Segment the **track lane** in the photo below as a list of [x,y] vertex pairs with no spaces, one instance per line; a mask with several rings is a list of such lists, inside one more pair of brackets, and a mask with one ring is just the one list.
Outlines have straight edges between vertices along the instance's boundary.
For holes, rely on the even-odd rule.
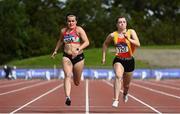
[[159,110],[160,112],[167,113],[176,113],[180,112],[180,100],[176,98],[168,96],[162,93],[158,93],[158,92],[152,90],[155,90],[159,87],[153,87],[155,88],[151,87],[151,88],[145,86],[147,85],[142,85],[142,84],[135,81],[133,81],[131,85],[131,89],[130,90],[131,94],[139,99],[140,99],[145,102]]
[[154,88],[155,90],[163,92],[174,95],[175,96],[179,96],[180,99],[180,88],[167,85],[162,84],[157,82],[158,83],[154,83],[147,81],[141,81],[137,80],[135,81],[143,86],[150,88]]
[[[167,86],[165,85],[170,86],[177,88],[180,88],[180,80],[176,79],[178,80],[169,79],[165,79],[167,80],[154,81],[156,80],[147,80],[148,81],[152,83],[157,83],[163,85]],[[145,81],[146,81],[146,80],[145,80]]]
[[5,88],[10,87],[10,88],[18,85],[22,85],[23,84],[33,82],[31,81],[18,81],[20,82],[13,83],[2,85],[1,84],[0,89],[3,88]]
[[81,81],[80,85],[79,86],[75,86],[72,81],[71,101],[72,100],[71,106],[67,106],[65,105],[65,101],[64,88],[62,87],[51,93],[41,98],[37,101],[34,102],[22,109],[23,110],[18,111],[18,113],[85,113],[85,81]]
[[[19,82],[13,83],[14,84],[16,84],[18,85],[15,85],[11,86],[13,84],[10,84],[7,85],[7,84],[0,87],[0,97],[2,95],[6,95],[3,93],[8,93],[10,91],[18,90],[19,89],[30,86],[31,85],[36,84],[41,81],[39,80],[31,80],[29,81],[24,81],[26,82],[22,84],[18,84]],[[10,85],[10,86],[9,86],[9,85]]]
[[32,85],[33,87],[25,89],[20,91],[14,92],[13,93],[0,96],[0,112],[8,113],[16,109],[24,104],[29,101],[43,93],[59,84],[61,82],[56,81],[55,83],[55,80],[49,81],[45,81],[41,80],[43,81],[39,82],[39,85],[35,86]]
[[[172,97],[152,91],[151,89],[158,89],[160,85],[156,86],[156,82],[152,84],[145,83],[144,85],[141,81],[133,80],[131,84],[130,92],[131,96],[130,95],[128,103],[123,103],[122,99],[120,99],[120,106],[116,109],[111,107],[113,95],[112,81],[107,81],[110,82],[111,86],[104,81],[100,80],[89,80],[88,87],[90,88],[86,89],[87,84],[87,81],[82,81],[80,86],[76,87],[72,82],[72,106],[69,107],[65,106],[64,101],[65,103],[63,87],[59,88],[51,93],[48,94],[31,103],[16,112],[21,114],[24,113],[49,113],[56,114],[54,113],[60,114],[58,113],[65,114],[96,114],[111,113],[115,114],[126,113],[142,113],[156,113],[148,107],[137,101],[136,98],[153,107],[164,114],[176,113],[177,114],[180,112],[180,106],[179,102],[176,98]],[[46,84],[37,86],[12,93],[6,95],[0,96],[0,113],[8,113],[22,106],[45,93],[46,92],[51,90],[60,84],[62,84],[62,80],[53,80]],[[88,90],[88,97],[89,105],[86,104],[87,102],[86,90]],[[163,87],[164,89],[169,91],[170,88]],[[47,81],[41,80],[42,83]],[[146,89],[142,87],[150,88],[150,89]],[[167,84],[162,83],[162,86]],[[166,86],[172,86],[171,84]],[[122,93],[120,97],[122,98]],[[173,81],[174,83],[177,81]],[[161,84],[161,83],[157,83],[157,84]],[[154,86],[150,86],[154,84]]]
[[91,81],[90,85],[88,86],[90,86],[89,90],[90,88],[89,94],[90,92],[90,112],[95,113],[133,113],[140,113],[153,112],[153,111],[139,102],[136,101],[130,98],[129,99],[128,103],[124,103],[122,99],[122,93],[120,96],[120,103],[118,108],[114,108],[110,105],[112,105],[113,91],[112,82],[110,83],[106,81],[103,82],[102,80],[98,80],[96,81]]
[[0,79],[0,80],[0,86],[3,85],[10,84],[11,83],[12,84],[17,82],[21,82],[25,80],[21,79],[12,80]]

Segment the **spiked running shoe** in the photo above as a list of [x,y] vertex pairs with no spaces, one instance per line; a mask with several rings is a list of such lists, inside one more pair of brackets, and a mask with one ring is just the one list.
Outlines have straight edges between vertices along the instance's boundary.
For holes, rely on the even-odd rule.
[[113,107],[117,108],[119,103],[119,101],[118,100],[114,100],[112,104],[112,108]]
[[69,106],[71,105],[71,99],[68,97],[67,96],[65,103],[68,107]]
[[123,94],[123,99],[125,103],[128,101],[128,94],[124,95]]

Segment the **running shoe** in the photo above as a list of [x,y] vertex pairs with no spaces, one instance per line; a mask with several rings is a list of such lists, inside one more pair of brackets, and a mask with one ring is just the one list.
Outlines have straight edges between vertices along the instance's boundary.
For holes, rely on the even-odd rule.
[[117,108],[119,103],[119,101],[118,100],[114,100],[112,104],[112,108],[113,107]]
[[65,103],[68,107],[69,106],[71,105],[71,99],[68,97],[67,96]]
[[128,94],[124,95],[123,94],[123,99],[125,103],[128,101]]

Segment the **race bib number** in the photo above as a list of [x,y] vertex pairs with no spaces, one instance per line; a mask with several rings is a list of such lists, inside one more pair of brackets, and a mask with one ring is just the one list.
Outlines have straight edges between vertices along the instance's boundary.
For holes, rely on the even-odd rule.
[[117,44],[116,48],[116,52],[119,53],[125,53],[129,51],[127,44],[123,44],[125,43],[121,44]]
[[64,37],[64,42],[67,43],[73,42],[75,39],[75,37],[71,35],[68,35]]

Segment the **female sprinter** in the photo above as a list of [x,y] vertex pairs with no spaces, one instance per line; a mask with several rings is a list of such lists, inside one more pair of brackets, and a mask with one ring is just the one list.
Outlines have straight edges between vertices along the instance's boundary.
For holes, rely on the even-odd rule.
[[68,106],[72,105],[71,104],[71,100],[70,96],[71,90],[71,78],[73,77],[74,84],[77,86],[79,85],[83,69],[84,65],[84,58],[83,49],[84,49],[89,45],[89,41],[85,32],[82,27],[78,26],[77,25],[77,17],[73,14],[68,14],[66,17],[67,27],[62,28],[60,32],[60,37],[56,45],[56,47],[51,57],[53,57],[54,58],[57,53],[58,49],[62,46],[63,46],[63,51],[64,51],[62,59],[62,63],[63,69],[65,75],[64,82],[64,90],[66,98],[65,104]]
[[114,45],[116,49],[116,53],[115,57],[113,61],[113,66],[115,74],[114,89],[114,97],[112,105],[114,107],[118,107],[119,101],[119,96],[121,88],[121,84],[123,80],[123,96],[124,102],[127,102],[128,100],[128,92],[131,79],[132,75],[132,73],[135,67],[135,63],[134,59],[133,54],[135,47],[139,47],[140,45],[140,43],[136,33],[135,30],[131,29],[127,29],[127,22],[125,17],[118,17],[116,21],[117,31],[115,31],[109,34],[103,44],[102,54],[103,52],[102,59],[102,63],[104,64],[106,60],[106,52],[108,45],[112,42],[114,42]]

